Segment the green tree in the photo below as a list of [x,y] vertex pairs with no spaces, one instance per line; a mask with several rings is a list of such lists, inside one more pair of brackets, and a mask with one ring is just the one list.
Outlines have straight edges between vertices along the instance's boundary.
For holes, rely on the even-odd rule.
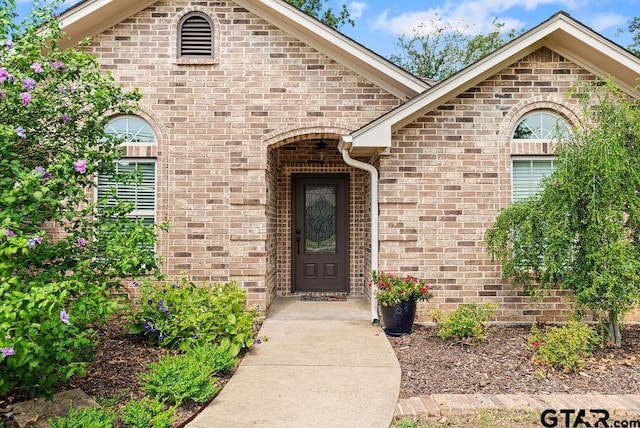
[[400,52],[390,56],[390,60],[416,75],[425,78],[437,80],[443,80],[482,58],[516,37],[519,33],[512,29],[504,33],[505,25],[494,18],[490,31],[486,34],[471,35],[469,25],[446,21],[439,16],[431,20],[429,25],[423,23],[413,30],[413,36],[401,35],[396,44]]
[[[640,56],[640,16],[632,18],[629,23],[627,29],[632,37],[631,43],[628,47],[628,49],[637,56]],[[624,32],[624,29],[619,31]]]
[[326,8],[324,6],[327,0],[286,0],[287,2],[301,10],[307,14],[316,18],[325,23],[325,24],[338,30],[345,24],[349,24],[353,26],[355,24],[351,17],[347,7],[344,3],[341,9],[337,11],[330,7]]
[[[83,371],[96,340],[91,324],[105,319],[118,307],[111,295],[119,290],[120,278],[158,273],[154,248],[156,230],[154,226],[146,226],[126,216],[133,207],[126,204],[106,205],[91,198],[95,174],[113,174],[115,160],[122,155],[118,140],[104,131],[109,115],[134,113],[140,96],[137,91],[127,92],[115,84],[111,76],[102,72],[94,58],[78,50],[58,48],[57,41],[63,36],[51,9],[38,8],[21,23],[14,23],[15,5],[13,0],[0,0],[0,352],[0,397],[16,387],[32,394],[53,392],[53,385]],[[119,177],[133,180],[137,177]]]
[[491,256],[502,262],[503,277],[509,278],[535,292],[545,288],[561,288],[571,290],[579,309],[586,308],[607,328],[609,340],[617,346],[621,346],[620,325],[625,315],[639,300],[640,266],[640,114],[637,101],[628,99],[610,82],[598,81],[592,84],[576,87],[574,94],[583,104],[586,119],[567,140],[561,142],[557,148],[558,167],[544,182],[543,190],[530,198],[501,211],[495,223],[485,234]]

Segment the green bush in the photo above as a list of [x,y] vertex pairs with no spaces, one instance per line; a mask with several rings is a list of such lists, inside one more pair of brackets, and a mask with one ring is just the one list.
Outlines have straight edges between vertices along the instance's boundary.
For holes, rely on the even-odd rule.
[[540,330],[535,324],[532,328],[528,343],[534,349],[534,361],[540,364],[569,371],[576,371],[584,368],[588,359],[601,341],[595,330],[584,322],[570,321],[563,326],[546,326]]
[[160,401],[157,397],[145,397],[140,400],[131,400],[123,409],[121,415],[121,419],[128,428],[170,428],[175,418],[175,407],[166,408],[165,404]]
[[112,428],[115,420],[115,415],[106,410],[98,408],[89,408],[77,409],[71,408],[68,412],[66,416],[57,418],[49,421],[50,428]]
[[101,203],[92,198],[96,175],[113,173],[114,163],[122,154],[119,139],[104,132],[107,122],[112,114],[131,114],[136,111],[140,95],[138,91],[128,92],[114,81],[93,57],[81,50],[61,49],[57,44],[64,36],[50,6],[37,7],[23,23],[14,18],[15,0],[0,0],[0,176],[0,397],[18,389],[33,396],[41,394],[53,395],[56,385],[83,371],[95,344],[95,338],[90,326],[106,320],[116,307],[110,295],[119,285],[119,278],[144,276],[158,271],[154,249],[156,228],[126,216],[134,208],[129,204],[116,204],[100,209]]
[[186,351],[195,343],[205,342],[217,344],[230,350],[235,357],[242,348],[250,348],[254,342],[254,327],[258,315],[257,311],[246,309],[246,291],[233,282],[222,284],[204,284],[198,286],[184,277],[180,281],[169,284],[155,284],[147,281],[139,288],[139,296],[133,309],[134,320],[129,330],[131,334],[144,334],[150,343],[165,347],[176,348]]
[[237,362],[230,350],[208,344],[202,344],[191,349],[184,354],[167,356],[161,358],[159,362],[150,364],[148,373],[144,373],[140,375],[141,386],[145,392],[164,402],[174,403],[178,406],[189,399],[198,403],[205,403],[220,391],[220,387],[216,386],[217,379],[213,377],[213,373],[220,373],[228,371]]
[[447,316],[438,311],[433,315],[439,328],[438,334],[443,340],[451,337],[464,338],[469,338],[474,343],[483,339],[486,337],[486,329],[485,322],[492,318],[497,305],[493,303],[487,303],[482,305],[475,303],[460,305],[456,310]]

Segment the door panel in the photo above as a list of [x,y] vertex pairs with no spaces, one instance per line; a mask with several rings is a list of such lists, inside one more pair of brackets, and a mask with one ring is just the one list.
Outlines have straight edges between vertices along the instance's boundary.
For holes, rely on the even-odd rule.
[[293,175],[292,180],[293,189],[292,250],[293,283],[291,291],[342,292],[349,292],[348,274],[349,258],[348,250],[349,246],[348,223],[349,208],[348,185],[348,175]]

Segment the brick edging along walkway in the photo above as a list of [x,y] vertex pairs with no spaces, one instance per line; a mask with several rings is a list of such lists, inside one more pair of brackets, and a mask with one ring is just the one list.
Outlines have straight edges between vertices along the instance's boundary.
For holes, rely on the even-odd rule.
[[478,410],[489,409],[524,409],[541,412],[547,409],[572,409],[576,410],[603,409],[608,411],[610,415],[640,415],[640,395],[566,394],[469,394],[433,394],[401,399],[397,403],[395,414],[396,418],[411,416],[419,416],[438,417],[452,415],[471,414]]

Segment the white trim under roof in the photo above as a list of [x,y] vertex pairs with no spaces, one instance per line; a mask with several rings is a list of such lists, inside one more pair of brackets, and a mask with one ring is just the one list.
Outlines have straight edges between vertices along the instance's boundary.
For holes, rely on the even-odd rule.
[[611,77],[620,88],[629,94],[637,97],[634,87],[640,83],[640,59],[629,52],[563,13],[558,13],[538,26],[520,36],[488,56],[482,59],[418,96],[351,134],[353,141],[351,150],[353,155],[364,155],[382,151],[390,147],[392,133],[460,94],[522,58],[544,46],[560,54],[594,74],[603,77]]
[[75,46],[87,37],[92,37],[108,29],[138,12],[157,2],[157,0],[85,0],[80,2],[63,12],[59,18],[62,28],[65,32],[67,37],[60,42],[60,46],[64,48]]

